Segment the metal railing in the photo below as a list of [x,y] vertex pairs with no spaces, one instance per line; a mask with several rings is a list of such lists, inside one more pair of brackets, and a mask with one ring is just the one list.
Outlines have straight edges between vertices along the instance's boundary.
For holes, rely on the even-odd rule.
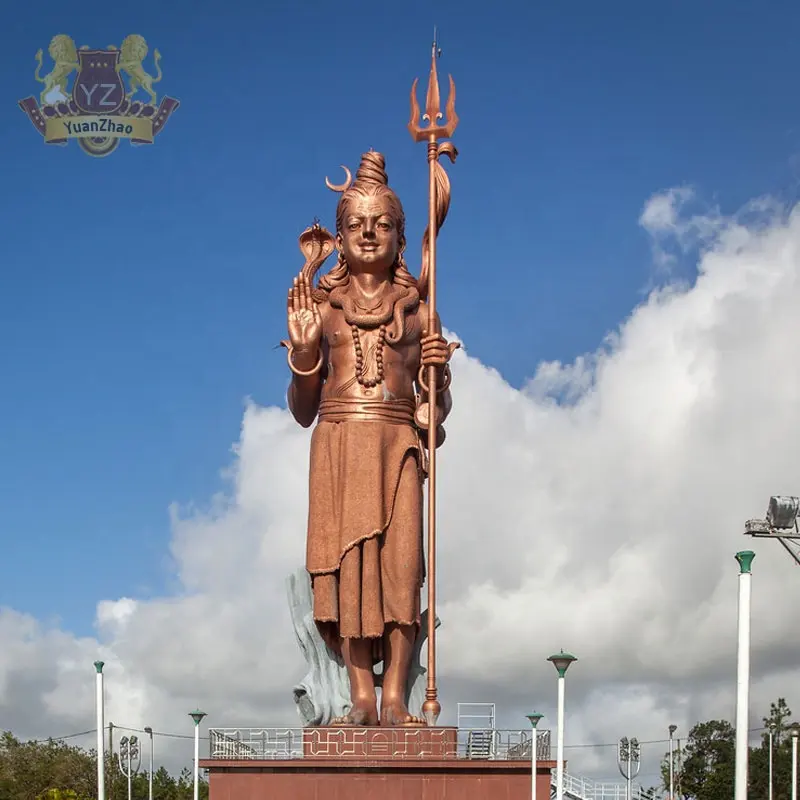
[[[585,778],[569,774],[565,772],[563,776],[565,796],[579,800],[626,800],[626,784],[622,783],[593,781]],[[651,795],[638,784],[632,784],[632,800],[652,800]],[[555,787],[556,776],[554,771],[551,784]]]
[[[472,729],[464,730],[442,729],[386,728],[379,731],[359,728],[330,729],[332,728],[209,728],[210,759],[241,760],[285,760],[328,757],[343,758],[383,757],[390,758],[457,758],[477,760],[531,760],[532,730],[512,730]],[[537,730],[537,758],[543,761],[551,759],[550,730]]]

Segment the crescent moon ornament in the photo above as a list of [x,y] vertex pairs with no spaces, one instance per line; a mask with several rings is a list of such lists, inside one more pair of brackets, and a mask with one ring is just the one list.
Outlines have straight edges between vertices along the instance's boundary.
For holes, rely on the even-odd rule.
[[342,193],[348,189],[352,182],[352,175],[349,169],[345,166],[341,164],[341,168],[344,170],[346,179],[345,179],[344,183],[336,185],[331,183],[327,176],[325,179],[326,186],[332,191]]

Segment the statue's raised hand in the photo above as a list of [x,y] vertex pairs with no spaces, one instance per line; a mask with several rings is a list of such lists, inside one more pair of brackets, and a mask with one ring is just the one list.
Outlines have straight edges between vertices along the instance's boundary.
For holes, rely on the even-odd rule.
[[321,358],[320,346],[322,334],[322,318],[318,307],[312,298],[310,282],[301,272],[294,280],[288,295],[288,328],[290,349],[290,364],[299,371],[310,371]]

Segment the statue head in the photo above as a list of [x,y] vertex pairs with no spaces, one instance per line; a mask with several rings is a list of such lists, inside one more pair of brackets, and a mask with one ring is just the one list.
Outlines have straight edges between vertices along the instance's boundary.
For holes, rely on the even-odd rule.
[[319,289],[327,293],[337,287],[348,285],[352,267],[361,271],[382,271],[388,269],[392,281],[416,290],[417,282],[408,270],[403,258],[405,243],[405,216],[400,200],[388,185],[388,177],[385,170],[385,160],[382,154],[371,151],[363,155],[354,181],[341,187],[332,187],[343,191],[336,211],[336,245],[339,252],[338,262],[330,272],[319,279]]
[[[364,154],[356,174],[356,181],[345,190],[338,204],[336,216],[337,246],[341,250],[349,238],[351,249],[355,233],[366,238],[372,238],[388,225],[392,228],[390,237],[395,243],[396,256],[405,247],[405,218],[401,202],[397,196],[388,186],[388,177],[385,171],[385,160],[381,154],[371,151]],[[375,225],[379,225],[378,230],[371,230]]]

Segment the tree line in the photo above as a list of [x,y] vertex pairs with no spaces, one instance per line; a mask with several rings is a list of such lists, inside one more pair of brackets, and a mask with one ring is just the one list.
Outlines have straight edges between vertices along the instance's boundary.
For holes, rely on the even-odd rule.
[[[9,732],[0,734],[0,800],[94,800],[97,796],[97,769],[96,750],[88,750],[60,741],[22,742]],[[153,800],[193,800],[193,776],[190,769],[184,768],[176,778],[161,766],[153,775]],[[127,779],[118,766],[115,755],[106,754],[105,763],[106,800],[127,800]],[[148,800],[148,777],[146,771],[142,770],[132,778],[132,800]],[[201,775],[199,790],[200,800],[208,800],[208,785]]]
[[[675,797],[684,800],[729,800],[734,796],[735,776],[735,729],[729,722],[722,720],[712,720],[695,724],[679,751],[676,746],[673,756]],[[773,786],[773,800],[791,800],[792,748],[790,730],[792,726],[792,713],[783,697],[770,704],[769,716],[763,717],[764,730],[759,744],[749,748],[749,782],[747,795],[750,800],[769,800],[769,731],[772,730]],[[664,789],[669,788],[669,752],[660,765]]]

